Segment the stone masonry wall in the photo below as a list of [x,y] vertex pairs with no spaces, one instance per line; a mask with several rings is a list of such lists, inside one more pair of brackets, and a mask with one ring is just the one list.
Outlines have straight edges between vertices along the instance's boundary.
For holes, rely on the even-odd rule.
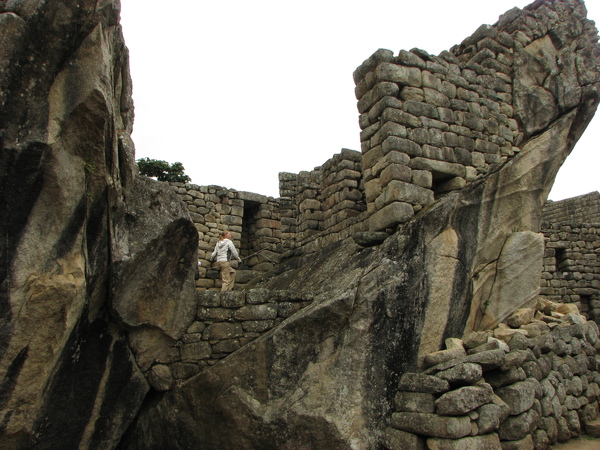
[[364,197],[363,176],[360,152],[344,149],[340,153],[335,155],[321,166],[309,172],[302,172],[298,174],[286,173],[279,173],[283,242],[287,257],[299,253],[309,253],[339,241],[359,231],[367,229],[367,224],[363,222],[368,216]]
[[232,291],[221,293],[216,291],[200,290],[196,292],[197,307],[195,319],[181,339],[173,343],[149,370],[148,379],[154,389],[161,391],[171,389],[175,383],[185,380],[200,372],[203,368],[213,364],[267,332],[288,317],[310,304],[313,300],[311,294],[287,291],[272,291],[264,289],[253,289],[245,291]]
[[548,222],[588,223],[600,223],[600,193],[596,191],[583,195],[559,201],[548,201],[544,207],[543,212],[544,220]]
[[568,303],[575,303],[587,318],[600,324],[600,223],[592,224],[556,223],[544,222],[542,226],[545,239],[545,254],[540,293],[553,300]]
[[553,444],[566,441],[598,426],[600,388],[598,327],[594,322],[585,320],[573,305],[560,305],[541,298],[536,308],[521,309],[495,330],[474,333],[463,340],[447,339],[447,349],[424,356],[424,372],[403,374],[400,380],[394,408],[384,440],[386,448],[393,450],[463,448],[492,449],[546,449]]
[[[284,173],[279,174],[281,198],[275,199],[215,186],[175,185],[188,206],[200,236],[199,259],[201,266],[197,288],[216,289],[220,286],[217,272],[209,269],[208,258],[222,229],[228,228],[245,261],[236,279],[242,286],[252,278],[271,269],[283,259],[313,252],[361,232],[370,231],[392,232],[442,195],[460,189],[519,152],[521,144],[549,123],[559,113],[577,105],[589,76],[583,68],[587,57],[564,49],[574,39],[598,39],[594,23],[586,19],[584,5],[576,0],[563,0],[550,2],[536,2],[522,10],[516,8],[503,15],[494,26],[483,25],[459,45],[436,56],[419,49],[401,50],[397,55],[381,48],[357,68],[354,74],[361,132],[361,152],[344,149],[321,166],[298,174]],[[562,64],[553,70],[536,66],[537,56],[553,51]],[[534,98],[548,105],[533,110]]]
[[[230,231],[234,245],[239,252],[243,262],[239,267],[236,283],[243,285],[259,274],[273,269],[279,261],[282,250],[282,240],[279,211],[279,202],[272,198],[257,194],[229,189],[219,186],[200,186],[192,184],[170,183],[187,206],[190,216],[198,232],[199,239],[198,256],[200,277],[196,282],[196,287],[202,289],[220,288],[221,284],[217,270],[212,270],[209,260],[219,236],[224,229]],[[237,267],[237,262],[232,262],[233,267]]]
[[[354,72],[360,117],[363,178],[371,230],[382,230],[410,220],[414,214],[447,192],[462,188],[481,174],[520,151],[519,145],[552,121],[560,111],[565,111],[576,105],[588,80],[583,68],[585,56],[565,52],[572,38],[597,40],[597,32],[592,22],[585,18],[585,7],[577,0],[552,1],[537,1],[522,10],[515,8],[504,14],[494,26],[483,25],[459,45],[436,56],[419,49],[399,52],[396,56],[389,50],[379,49]],[[558,62],[554,68],[541,68],[535,58],[550,51]],[[580,78],[570,78],[565,74],[577,72]]]

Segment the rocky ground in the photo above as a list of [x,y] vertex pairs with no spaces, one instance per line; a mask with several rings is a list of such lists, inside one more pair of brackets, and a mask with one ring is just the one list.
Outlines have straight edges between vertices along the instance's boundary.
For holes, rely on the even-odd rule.
[[554,450],[596,450],[600,449],[600,438],[586,437],[581,437],[581,438],[569,441],[569,442],[553,445],[551,448]]

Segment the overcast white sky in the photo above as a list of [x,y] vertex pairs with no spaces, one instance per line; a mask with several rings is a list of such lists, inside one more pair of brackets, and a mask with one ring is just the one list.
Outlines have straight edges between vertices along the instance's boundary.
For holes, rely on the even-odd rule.
[[[515,6],[522,7],[532,2],[521,0],[426,0],[416,1],[360,0],[232,0],[226,1],[172,0],[167,4],[161,0],[122,0],[122,25],[130,56],[135,116],[133,137],[137,159],[144,157],[182,163],[195,185],[216,185],[278,197],[278,173],[311,170],[345,148],[360,150],[358,115],[354,93],[353,71],[378,48],[388,48],[396,53],[418,47],[434,55],[457,44],[483,24],[494,24],[501,14]],[[557,200],[600,190],[598,171],[600,167],[600,112],[561,169],[549,198]],[[600,21],[600,0],[587,0],[588,18]]]

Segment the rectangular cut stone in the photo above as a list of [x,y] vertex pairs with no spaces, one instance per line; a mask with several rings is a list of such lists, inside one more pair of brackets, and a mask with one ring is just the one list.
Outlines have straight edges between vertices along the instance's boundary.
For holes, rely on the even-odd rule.
[[372,124],[378,121],[383,114],[385,110],[390,108],[395,109],[402,109],[402,101],[395,97],[390,96],[386,96],[379,101],[367,112],[369,123]]
[[417,68],[398,65],[390,63],[384,62],[377,67],[375,71],[375,76],[378,81],[391,81],[403,85],[407,85],[417,87],[421,87],[421,71]]
[[407,222],[409,220],[414,216],[414,210],[410,204],[401,202],[394,202],[375,212],[369,219],[369,230],[374,231],[384,230],[387,228],[391,228],[401,223]]
[[379,129],[371,139],[371,146],[379,145],[381,143],[389,136],[397,136],[403,138],[407,138],[407,131],[405,126],[394,122],[388,121]]
[[418,117],[423,116],[433,119],[439,119],[439,115],[437,107],[428,103],[412,101],[406,101],[403,106],[403,109],[407,112],[413,115]]
[[469,416],[439,416],[435,414],[412,412],[396,412],[392,414],[390,425],[394,428],[411,433],[421,434],[426,436],[443,438],[448,439],[458,439],[466,436],[471,433],[471,422]]
[[391,121],[405,126],[414,128],[421,126],[421,120],[417,117],[402,110],[398,108],[392,107],[387,107],[381,115],[381,119],[385,122]]
[[206,338],[209,340],[214,340],[229,339],[238,337],[243,336],[243,331],[240,323],[216,323],[211,325],[205,330]]
[[389,164],[381,173],[381,182],[384,187],[386,185],[393,180],[397,180],[402,181],[409,183],[412,177],[412,170],[407,166],[403,164]]
[[464,178],[466,174],[466,170],[464,166],[460,164],[434,160],[419,157],[415,157],[410,161],[409,165],[412,169],[427,170],[432,172],[434,179],[439,178],[444,178],[459,177]]
[[382,143],[382,150],[384,154],[386,154],[392,151],[397,151],[408,155],[417,157],[422,155],[422,151],[421,146],[412,141],[395,136],[390,136]]
[[234,312],[233,319],[240,320],[262,320],[275,319],[277,316],[277,309],[276,305],[272,304],[261,304],[257,305],[249,305],[245,306]]
[[436,412],[440,415],[448,415],[452,416],[463,415],[485,404],[491,402],[493,393],[491,386],[485,384],[476,386],[465,386],[455,390],[446,393],[439,397],[435,402]]
[[428,205],[434,202],[434,196],[432,191],[422,187],[396,180],[392,180],[383,188],[384,202],[385,205],[395,202],[404,202],[416,205]]

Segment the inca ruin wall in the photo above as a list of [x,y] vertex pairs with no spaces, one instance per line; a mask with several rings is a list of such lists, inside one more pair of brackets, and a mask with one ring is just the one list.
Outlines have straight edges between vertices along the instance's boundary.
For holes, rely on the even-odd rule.
[[[379,49],[354,72],[361,133],[361,152],[344,149],[321,166],[298,174],[279,173],[280,197],[276,199],[216,186],[176,185],[199,232],[200,279],[196,287],[208,289],[219,287],[218,275],[209,269],[209,258],[220,231],[228,228],[244,261],[236,281],[242,285],[289,257],[313,252],[364,231],[393,231],[441,196],[464,187],[519,152],[519,144],[540,128],[550,123],[557,113],[573,106],[579,99],[583,88],[566,80],[562,74],[538,80],[543,72],[529,76],[532,62],[540,52],[558,51],[565,40],[565,33],[579,33],[583,38],[596,33],[592,23],[586,19],[582,5],[577,2],[536,3],[526,11],[514,9],[503,15],[495,26],[482,25],[475,33],[460,44],[436,56],[419,49],[401,51],[395,56],[392,51]],[[543,107],[533,111],[529,98],[534,91],[558,104],[558,111]],[[590,81],[579,67],[585,60],[562,62],[579,72],[581,86]],[[523,119],[533,114],[536,118],[535,123]]]
[[600,193],[595,192],[558,202],[549,202],[544,209],[544,220],[541,227],[545,237],[545,253],[540,294],[552,300],[567,303],[575,303],[588,318],[600,324]]

